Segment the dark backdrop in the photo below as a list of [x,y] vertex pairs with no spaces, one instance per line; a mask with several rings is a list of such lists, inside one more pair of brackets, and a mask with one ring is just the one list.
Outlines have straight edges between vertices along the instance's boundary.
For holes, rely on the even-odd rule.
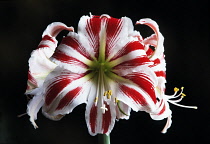
[[[80,0],[30,0],[14,1],[0,0],[0,63],[1,61],[0,72],[1,83],[0,90],[0,144],[42,144],[46,143],[57,144],[97,144],[97,137],[92,137],[88,133],[85,121],[85,105],[81,105],[75,109],[72,113],[64,117],[61,121],[55,122],[47,119],[39,112],[37,123],[40,127],[35,130],[29,121],[28,115],[17,119],[17,115],[25,112],[27,103],[24,93],[26,87],[28,64],[28,59],[32,50],[35,49],[41,39],[42,32],[50,22],[60,21],[69,26],[73,26],[77,29],[77,23],[82,15],[89,15],[90,12],[95,15],[100,15],[105,13],[117,18],[124,16],[130,17],[134,23],[141,18],[153,18],[159,25],[161,31],[165,38],[165,52],[167,64],[167,85],[166,94],[172,94],[174,86],[178,87],[185,86],[185,92],[188,96],[180,103],[188,105],[197,105],[199,110],[186,109],[170,105],[173,112],[173,124],[166,134],[160,133],[165,124],[166,120],[158,121],[154,121],[144,112],[132,112],[129,120],[121,120],[116,123],[111,135],[111,140],[112,144],[151,143],[171,144],[202,143],[206,140],[210,140],[210,135],[209,131],[210,125],[210,97],[209,92],[210,86],[209,51],[209,25],[208,2],[204,0],[167,1],[159,0],[137,0],[119,1],[109,0],[95,1],[88,0],[84,1]],[[140,30],[144,35],[148,35],[146,27],[137,26],[136,29]]]

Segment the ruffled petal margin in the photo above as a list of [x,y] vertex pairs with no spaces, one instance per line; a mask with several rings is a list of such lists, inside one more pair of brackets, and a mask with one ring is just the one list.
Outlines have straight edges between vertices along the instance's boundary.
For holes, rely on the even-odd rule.
[[73,31],[73,29],[72,27],[68,27],[64,24],[59,22],[55,22],[51,24],[50,24],[43,33],[41,42],[39,44],[37,49],[33,51],[29,60],[29,66],[28,79],[26,93],[27,95],[32,90],[35,88],[40,87],[43,83],[46,77],[57,65],[50,61],[49,59],[52,55],[53,54],[55,49],[57,46],[57,41],[55,38],[60,31],[64,30]]

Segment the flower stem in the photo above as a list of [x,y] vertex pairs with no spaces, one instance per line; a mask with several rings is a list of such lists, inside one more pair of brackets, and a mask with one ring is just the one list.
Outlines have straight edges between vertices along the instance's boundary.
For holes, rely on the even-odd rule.
[[110,144],[110,136],[105,134],[98,134],[98,144]]

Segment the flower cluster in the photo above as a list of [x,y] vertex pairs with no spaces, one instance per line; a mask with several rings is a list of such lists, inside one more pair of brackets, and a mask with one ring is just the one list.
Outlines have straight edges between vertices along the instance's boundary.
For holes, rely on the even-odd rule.
[[[107,15],[96,16],[92,15],[88,16],[82,16],[78,25],[78,32],[75,33],[73,27],[67,27],[64,23],[57,22],[50,24],[43,33],[42,40],[37,49],[33,51],[29,60],[28,85],[26,93],[33,96],[28,105],[27,112],[34,127],[38,127],[35,122],[38,112],[42,107],[42,113],[48,118],[54,120],[59,120],[67,114],[71,113],[74,108],[83,103],[87,103],[86,107],[85,116],[88,129],[91,135],[102,134],[109,134],[114,126],[116,119],[129,119],[131,109],[135,111],[144,111],[150,114],[151,118],[155,120],[161,120],[168,117],[168,120],[162,132],[165,133],[171,124],[171,112],[168,102],[179,106],[191,108],[197,108],[178,104],[185,95],[182,88],[178,95],[179,88],[174,89],[175,93],[171,96],[165,95],[166,71],[163,42],[164,38],[160,32],[157,23],[150,19],[142,19],[136,22],[136,24],[143,24],[149,26],[155,33],[149,37],[144,38],[135,30],[131,20],[127,16],[120,19],[113,18]],[[57,47],[57,41],[55,37],[63,30],[69,30],[68,35],[62,39],[61,43]]]

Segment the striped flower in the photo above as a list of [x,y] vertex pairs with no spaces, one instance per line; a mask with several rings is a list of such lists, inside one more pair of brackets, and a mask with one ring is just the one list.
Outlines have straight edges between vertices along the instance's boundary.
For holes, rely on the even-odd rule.
[[[28,85],[26,93],[34,96],[28,105],[27,112],[34,127],[37,128],[35,121],[39,110],[42,106],[42,111],[45,116],[53,120],[59,120],[65,115],[70,113],[78,104],[87,103],[86,107],[85,116],[88,129],[91,135],[102,134],[109,134],[114,126],[116,119],[129,119],[131,109],[135,111],[144,111],[150,114],[153,119],[158,120],[168,118],[168,122],[163,130],[163,134],[171,124],[171,112],[169,108],[168,102],[181,106],[186,107],[177,103],[181,100],[184,95],[181,91],[177,96],[178,88],[175,88],[175,94],[171,96],[164,95],[165,87],[165,65],[163,41],[163,37],[159,30],[158,26],[152,19],[142,19],[135,24],[143,24],[147,25],[153,29],[155,33],[149,37],[144,39],[139,32],[134,30],[132,22],[129,18],[125,17],[118,19],[113,18],[107,15],[95,16],[82,16],[78,25],[78,33],[75,33],[73,28],[60,23],[51,23],[44,32],[42,40],[37,49],[33,51],[29,63]],[[70,31],[68,35],[64,37],[59,46],[57,46],[56,36],[61,30],[66,30]],[[181,99],[171,100],[180,96]]]

